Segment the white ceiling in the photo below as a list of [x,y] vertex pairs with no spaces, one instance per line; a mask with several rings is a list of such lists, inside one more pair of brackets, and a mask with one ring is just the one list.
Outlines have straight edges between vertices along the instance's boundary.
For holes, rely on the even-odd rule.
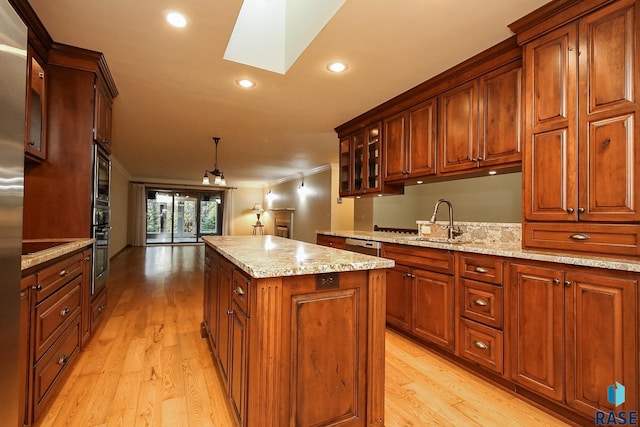
[[[544,4],[547,0],[348,0],[284,75],[225,60],[223,56],[241,5],[242,0],[119,0],[99,1],[77,0],[29,0],[32,6],[55,41],[103,52],[120,93],[114,104],[113,129],[113,155],[134,179],[158,182],[200,183],[204,169],[213,169],[214,156],[213,136],[220,136],[218,163],[230,186],[262,186],[337,161],[338,149],[335,127],[372,108],[510,36],[507,25]],[[163,18],[166,10],[180,11],[188,17],[188,26],[181,29],[170,27]],[[350,68],[343,74],[331,74],[325,66],[335,59],[346,61]],[[258,83],[253,89],[242,89],[234,82],[240,78],[249,78]]]

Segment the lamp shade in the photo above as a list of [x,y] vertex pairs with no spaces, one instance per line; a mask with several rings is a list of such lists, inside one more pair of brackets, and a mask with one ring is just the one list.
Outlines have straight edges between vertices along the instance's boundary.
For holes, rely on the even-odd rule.
[[255,203],[253,206],[252,211],[255,213],[262,213],[264,210],[261,204],[262,203]]

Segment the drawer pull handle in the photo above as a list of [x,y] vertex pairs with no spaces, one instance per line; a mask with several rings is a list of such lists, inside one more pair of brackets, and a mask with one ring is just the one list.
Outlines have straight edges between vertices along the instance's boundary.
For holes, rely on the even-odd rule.
[[69,356],[65,354],[62,354],[58,360],[58,364],[60,365],[64,365],[68,362],[69,358]]
[[100,305],[97,310],[99,312],[97,313],[102,313],[106,307],[105,305]]
[[84,258],[84,261],[88,262],[92,259],[88,256]]
[[569,235],[569,237],[574,240],[583,241],[590,239],[590,236],[586,234],[580,233],[576,233]]
[[228,310],[227,313],[227,315],[232,315],[234,314],[233,310]]
[[473,302],[475,305],[483,307],[488,305],[488,302],[482,299],[477,299],[473,300]]
[[245,292],[242,287],[238,286],[236,286],[234,290],[235,293],[239,296],[244,296],[245,294]]
[[43,289],[42,285],[37,285],[32,288],[36,291],[39,291]]
[[482,273],[483,274],[488,272],[488,269],[483,267],[476,267],[475,266],[474,271],[478,273]]
[[60,271],[59,276],[62,277],[66,276],[68,273],[68,271],[67,271],[63,269],[63,270]]
[[71,313],[71,309],[69,307],[65,307],[60,311],[61,316],[66,316]]
[[474,346],[480,349],[484,350],[488,349],[488,347],[484,342],[475,340],[476,341],[473,341]]

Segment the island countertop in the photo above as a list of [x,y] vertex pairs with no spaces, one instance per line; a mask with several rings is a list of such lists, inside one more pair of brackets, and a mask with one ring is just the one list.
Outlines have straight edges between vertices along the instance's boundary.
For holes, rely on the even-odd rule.
[[395,264],[393,260],[356,253],[274,236],[207,236],[202,238],[206,244],[211,246],[218,252],[239,268],[254,278],[280,277],[324,273],[392,268]]

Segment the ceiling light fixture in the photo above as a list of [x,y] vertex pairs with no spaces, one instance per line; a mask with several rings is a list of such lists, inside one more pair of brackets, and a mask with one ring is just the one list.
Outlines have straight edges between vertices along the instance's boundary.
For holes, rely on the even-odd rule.
[[345,71],[348,67],[345,63],[338,61],[331,63],[327,65],[327,69],[332,72],[336,73],[340,73]]
[[250,88],[255,86],[257,84],[253,81],[248,79],[240,79],[235,82],[238,84],[238,85],[244,88]]
[[166,14],[166,19],[169,24],[173,26],[178,28],[182,28],[186,26],[187,22],[186,17],[180,13],[178,12],[170,12]]
[[220,138],[218,137],[212,137],[215,144],[215,164],[213,170],[205,170],[202,182],[205,186],[210,184],[209,174],[214,175],[214,180],[213,184],[219,186],[226,186],[226,181],[224,175],[224,173],[219,170],[218,165],[218,145]]

